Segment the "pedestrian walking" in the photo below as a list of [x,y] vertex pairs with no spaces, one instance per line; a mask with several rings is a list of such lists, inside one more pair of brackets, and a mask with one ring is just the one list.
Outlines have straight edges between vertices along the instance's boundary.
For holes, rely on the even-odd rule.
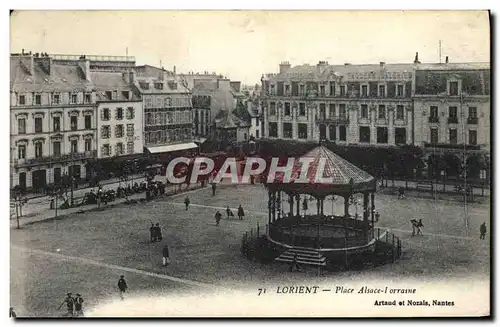
[[215,196],[216,192],[216,183],[211,182],[213,183],[211,184],[212,192],[212,196]]
[[238,210],[238,216],[239,220],[243,220],[244,215],[245,217],[244,211],[241,205],[239,205]]
[[228,205],[226,208],[227,218],[233,217],[234,215],[230,209]]
[[215,216],[216,226],[220,226],[219,225],[221,218],[221,214],[218,210],[215,214]]
[[308,208],[308,203],[307,198],[304,198],[302,205],[302,208],[304,212],[307,212]]
[[186,209],[187,211],[188,209],[190,202],[189,198],[187,196],[184,201],[184,202]]
[[73,316],[74,312],[74,300],[72,296],[72,293],[67,293],[67,296],[63,301],[59,307],[58,310],[65,304],[66,304],[67,310],[67,316]]
[[416,230],[416,226],[418,225],[418,221],[414,219],[412,219],[413,220],[410,220],[411,225],[412,223],[412,236],[415,236]]
[[483,222],[480,227],[480,239],[484,240],[485,238],[485,237],[487,230],[485,222]]
[[124,278],[124,275],[121,275],[117,285],[119,285],[118,286],[120,293],[121,300],[125,299],[124,298],[124,293],[128,290],[128,286]]
[[398,199],[405,199],[405,191],[403,187],[400,187],[398,190]]
[[162,241],[162,231],[160,226],[159,223],[156,223],[155,230],[156,228],[156,241]]
[[421,228],[425,227],[424,226],[422,222],[422,220],[421,218],[418,222],[416,228],[417,226],[417,235],[419,235],[423,236],[421,229]]
[[150,240],[152,243],[156,241],[156,238],[155,227],[153,223],[151,223],[151,227],[149,228],[150,232]]
[[83,299],[79,293],[77,293],[75,298],[74,299],[74,303],[75,315],[78,316],[83,316],[83,304],[84,300]]
[[162,251],[163,262],[163,266],[166,267],[167,267],[170,262],[170,258],[168,245],[165,244]]

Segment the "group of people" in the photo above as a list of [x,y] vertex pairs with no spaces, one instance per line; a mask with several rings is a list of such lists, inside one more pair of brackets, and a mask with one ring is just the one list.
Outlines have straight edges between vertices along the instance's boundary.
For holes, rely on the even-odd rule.
[[83,316],[83,304],[84,300],[78,292],[74,298],[71,293],[67,293],[67,296],[61,304],[58,309],[59,309],[65,304],[66,304],[67,310],[67,315],[73,317],[79,317]]
[[149,200],[155,197],[161,196],[161,195],[165,194],[165,190],[166,186],[163,182],[159,181],[151,181],[147,184],[146,193],[146,199]]
[[[222,214],[217,210],[214,216],[215,220],[216,226],[219,226],[220,222],[222,218]],[[238,218],[239,220],[243,220],[243,218],[245,215],[244,210],[240,204],[237,211]],[[234,217],[234,215],[228,205],[226,208],[227,219],[228,218]]]
[[155,223],[157,224],[151,223],[151,225],[149,229],[150,231],[150,241],[153,243],[162,241],[162,231],[160,226],[159,223]]
[[421,230],[424,226],[422,222],[422,219],[417,220],[415,219],[410,220],[410,221],[412,225],[412,236],[419,235],[423,235]]

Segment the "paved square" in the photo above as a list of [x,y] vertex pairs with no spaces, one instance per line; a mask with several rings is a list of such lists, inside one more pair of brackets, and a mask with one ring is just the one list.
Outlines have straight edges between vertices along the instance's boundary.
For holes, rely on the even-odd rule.
[[[210,187],[142,204],[122,205],[102,211],[76,214],[60,220],[41,222],[11,232],[11,302],[21,315],[47,316],[64,314],[64,309],[56,310],[67,292],[82,293],[88,306],[118,296],[116,285],[119,275],[125,274],[133,294],[146,293],[157,294],[198,290],[204,287],[241,287],[245,285],[284,282],[306,278],[304,274],[290,273],[281,265],[264,265],[246,260],[240,253],[241,236],[259,224],[263,231],[267,220],[267,191],[262,185],[239,185],[235,186],[220,186],[213,198]],[[343,278],[356,279],[387,278],[398,280],[409,278],[446,279],[464,276],[489,280],[490,247],[488,234],[486,240],[479,240],[479,225],[484,221],[489,228],[489,206],[485,204],[470,204],[468,208],[470,235],[466,236],[464,225],[464,207],[460,203],[440,200],[436,201],[409,197],[403,201],[389,195],[377,195],[376,206],[381,216],[379,225],[390,229],[403,240],[403,257],[399,262],[368,270],[337,273],[328,273],[323,277],[316,277],[314,272],[306,273],[311,280],[318,278],[336,280]],[[162,244],[149,242],[149,227],[152,221],[162,225],[164,241],[171,247],[172,262],[166,274],[161,265]],[[242,221],[227,218],[224,209],[228,205],[235,211],[240,203],[245,210],[246,218]],[[424,219],[424,236],[412,237],[409,219]],[[224,217],[219,227],[215,227],[214,214],[219,209]],[[189,196],[191,203],[189,210],[185,210],[183,202],[185,196]],[[343,205],[340,198],[333,204],[333,209],[343,210]],[[326,200],[325,213],[331,212],[333,202]]]

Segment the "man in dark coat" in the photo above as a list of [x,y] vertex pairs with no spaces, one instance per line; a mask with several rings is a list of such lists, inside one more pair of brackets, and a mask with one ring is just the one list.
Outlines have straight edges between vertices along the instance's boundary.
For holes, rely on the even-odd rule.
[[17,316],[13,308],[14,307],[10,307],[9,313],[9,317],[12,318],[17,318]]
[[211,185],[212,189],[212,196],[215,196],[216,190],[216,183],[212,183]]
[[118,286],[120,293],[121,300],[125,299],[124,298],[124,293],[128,290],[128,286],[124,278],[124,275],[121,275],[117,285],[119,285]]
[[66,304],[67,308],[67,315],[69,316],[73,316],[74,310],[74,300],[72,296],[72,293],[67,293],[67,297],[65,298],[63,302],[59,308],[63,305]]
[[83,316],[83,304],[84,300],[83,299],[79,293],[77,293],[75,298],[74,299],[75,316]]
[[239,220],[243,220],[244,215],[245,217],[244,211],[241,205],[239,205],[238,210],[238,216]]
[[168,245],[165,244],[165,245],[162,251],[163,262],[163,266],[166,267],[170,262],[169,250]]
[[162,239],[162,233],[161,228],[159,224],[160,223],[156,223],[155,230],[156,228],[156,241],[161,241]]
[[189,197],[186,197],[184,201],[184,202],[186,209],[187,211],[190,203]]
[[219,225],[221,218],[221,214],[218,210],[215,214],[215,216],[216,226],[220,226]]
[[486,225],[485,222],[483,222],[480,227],[480,239],[484,240],[485,239],[485,235],[487,231]]
[[150,232],[150,238],[151,242],[155,242],[156,240],[156,238],[155,227],[153,223],[151,223],[151,227],[149,228]]
[[231,210],[230,209],[228,205],[226,208],[227,218],[231,218],[229,217],[234,216]]

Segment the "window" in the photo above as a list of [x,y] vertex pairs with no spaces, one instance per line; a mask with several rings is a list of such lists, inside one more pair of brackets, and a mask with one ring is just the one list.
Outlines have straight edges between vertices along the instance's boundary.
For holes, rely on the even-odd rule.
[[401,97],[405,96],[404,95],[404,85],[400,84],[398,84],[396,88],[396,96]]
[[318,118],[322,119],[326,119],[326,104],[322,103],[319,106],[319,110],[320,110],[319,115],[320,117]]
[[298,138],[301,139],[307,139],[307,124],[301,123],[299,123],[298,126]]
[[115,118],[117,120],[122,120],[123,118],[123,108],[118,108],[116,109]]
[[258,139],[259,137],[259,130],[257,130],[255,131],[256,135],[255,137]]
[[438,118],[438,107],[436,106],[431,106],[430,109],[430,117],[437,118]]
[[128,142],[127,145],[127,153],[129,154],[133,154],[134,152],[134,143],[132,142]]
[[362,126],[360,127],[359,128],[359,142],[364,143],[370,143],[370,127]]
[[270,102],[270,115],[276,115],[276,103],[274,102]]
[[291,138],[293,137],[292,132],[292,123],[283,123],[283,138]]
[[61,130],[60,121],[60,117],[53,117],[53,131],[55,132],[59,132]]
[[291,114],[290,104],[289,102],[285,102],[284,106],[285,110],[284,115],[286,116],[290,116]]
[[454,81],[455,82],[449,82],[449,95],[452,96],[458,96],[459,91],[458,82]]
[[335,114],[337,113],[335,111],[336,107],[335,109],[335,104],[329,104],[329,117],[333,118],[333,117],[337,116]]
[[59,104],[60,102],[60,95],[58,94],[53,94],[52,99],[52,103],[55,104]]
[[340,125],[339,128],[339,141],[346,141],[346,127],[344,125]]
[[106,144],[102,146],[101,151],[101,155],[105,156],[109,156],[111,155],[110,148],[109,144]]
[[368,105],[366,104],[362,104],[361,107],[361,118],[368,118]]
[[306,114],[305,103],[299,103],[299,116],[305,116]]
[[36,117],[35,120],[35,133],[42,133],[43,129],[43,119],[40,117]]
[[105,92],[106,94],[106,98],[109,100],[113,100],[113,92],[111,91],[107,91]]
[[76,140],[71,140],[71,153],[78,153],[78,141]]
[[333,141],[336,140],[336,126],[333,125],[329,125],[329,139]]
[[91,115],[86,115],[84,116],[85,122],[85,129],[90,129],[92,128],[91,119],[92,118]]
[[57,141],[53,142],[53,155],[56,156],[60,156],[61,154],[61,142]]
[[35,157],[37,158],[42,157],[43,153],[43,146],[42,142],[36,142],[35,145]]
[[346,94],[346,86],[344,85],[340,85],[340,96],[345,96]]
[[452,118],[457,118],[457,107],[449,107],[449,117]]
[[361,96],[363,97],[367,97],[368,95],[368,86],[366,85],[362,85],[361,88]]
[[77,94],[72,94],[71,97],[71,102],[72,104],[76,104],[77,102]]
[[379,85],[378,88],[378,96],[381,97],[385,97],[385,85]]
[[430,131],[430,140],[431,144],[438,144],[439,141],[438,136],[438,129],[436,128],[431,128]]
[[336,91],[335,87],[335,83],[334,82],[330,82],[329,84],[330,94],[331,96],[335,96]]
[[377,143],[380,143],[384,144],[388,143],[388,129],[385,127],[377,127]]
[[286,96],[290,95],[290,85],[285,85],[285,95],[288,95]]
[[469,144],[472,145],[477,145],[477,131],[475,130],[469,130]]
[[304,94],[305,96],[305,87],[302,83],[300,86],[299,84],[299,95],[303,96]]
[[386,110],[385,105],[379,105],[378,112],[378,118],[381,119],[385,119],[386,117]]
[[24,105],[26,104],[26,100],[25,95],[20,95],[19,98],[19,105]]
[[91,101],[91,94],[85,94],[85,103],[90,103]]
[[22,118],[20,119],[18,119],[18,134],[26,134],[26,119]]
[[115,130],[115,137],[118,138],[119,138],[123,137],[124,131],[124,127],[121,123],[120,125],[116,125]]
[[406,128],[395,128],[395,143],[398,144],[406,144]]
[[457,129],[449,129],[449,140],[450,144],[457,144]]
[[128,107],[127,110],[127,119],[134,119],[135,117],[135,109],[132,107]]
[[101,117],[103,121],[109,121],[110,119],[110,110],[107,108],[103,108],[102,111],[102,117]]
[[84,141],[85,152],[91,151],[92,149],[92,139],[88,138]]
[[154,83],[154,87],[157,89],[162,90],[163,88],[163,83]]
[[122,91],[122,95],[124,99],[129,100],[130,95],[129,91]]
[[104,139],[108,139],[110,136],[110,126],[108,125],[104,126],[102,126],[101,129],[101,137]]
[[344,118],[346,118],[346,105],[344,104],[339,104],[339,117]]
[[278,132],[277,123],[275,122],[270,122],[269,125],[269,137],[278,137]]
[[247,133],[244,133],[244,140],[247,140]]
[[26,155],[26,146],[24,145],[19,145],[18,148],[18,159],[25,159]]
[[127,124],[126,129],[127,127],[127,136],[129,137],[133,137],[134,135],[134,124]]
[[321,96],[325,96],[325,87],[324,85],[320,85],[320,94]]
[[149,83],[145,82],[141,82],[139,83],[141,88],[146,90],[149,89]]
[[37,105],[41,105],[41,95],[35,95],[35,104]]
[[397,105],[396,108],[396,120],[403,120],[404,118],[404,106],[402,105]]
[[78,128],[78,117],[76,116],[71,116],[70,119],[70,127],[72,131],[77,130]]
[[122,155],[124,151],[123,148],[123,143],[119,142],[121,143],[117,143],[116,146],[116,155]]
[[475,107],[469,107],[468,110],[468,118],[477,118],[477,108]]

